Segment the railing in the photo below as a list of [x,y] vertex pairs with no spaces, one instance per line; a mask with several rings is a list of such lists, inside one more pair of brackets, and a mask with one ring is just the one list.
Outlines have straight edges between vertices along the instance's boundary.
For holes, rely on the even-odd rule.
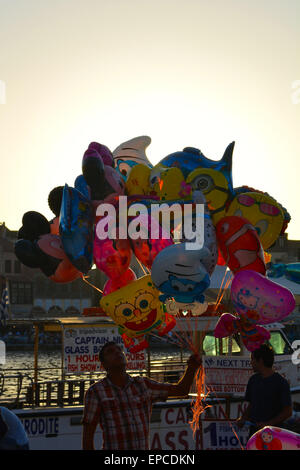
[[[105,376],[105,372],[89,374],[88,378],[69,379],[61,380],[58,379],[35,382],[30,375],[19,372],[11,374],[0,373],[0,403],[11,408],[21,407],[19,408],[54,407],[58,407],[82,405],[84,401],[84,397],[85,393],[91,384]],[[150,370],[141,370],[129,371],[129,375],[133,375],[147,376],[155,380],[162,382],[177,383],[183,373],[186,365],[180,361],[174,361],[167,363],[160,361],[152,361]],[[5,393],[5,387],[12,387],[12,380],[16,381],[13,388],[15,392],[14,396]]]

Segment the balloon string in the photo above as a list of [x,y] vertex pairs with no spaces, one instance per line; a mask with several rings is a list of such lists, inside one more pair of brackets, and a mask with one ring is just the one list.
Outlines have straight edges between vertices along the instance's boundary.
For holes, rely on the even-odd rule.
[[138,258],[136,257],[137,260],[141,268],[145,275],[151,274],[150,273],[150,272],[147,268],[147,272],[146,269]]
[[90,276],[85,276],[82,274],[81,278],[83,278],[81,279],[96,290],[100,292],[102,295],[103,293],[103,291],[95,286],[91,283],[88,280],[87,282],[87,277],[88,277]]
[[245,449],[242,444],[239,437],[234,428],[231,421],[230,421],[219,400],[219,398],[213,387],[212,386],[210,391],[213,392],[218,404],[220,407],[222,411],[226,421],[229,425],[230,426],[232,431],[239,443],[241,448],[241,450],[245,450]]
[[204,367],[201,365],[196,374],[195,380],[196,384],[197,396],[195,400],[192,404],[193,415],[192,419],[189,423],[193,431],[193,436],[194,436],[199,427],[199,422],[200,416],[206,409],[211,407],[211,405],[204,405],[203,403],[209,394],[209,389],[205,395],[205,374]]

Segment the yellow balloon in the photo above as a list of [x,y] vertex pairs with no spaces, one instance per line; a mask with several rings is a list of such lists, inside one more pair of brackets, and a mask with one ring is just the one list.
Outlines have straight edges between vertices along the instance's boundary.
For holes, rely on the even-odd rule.
[[131,170],[125,185],[126,194],[130,196],[133,195],[145,195],[149,194],[150,190],[150,186],[149,182],[151,169],[147,165],[141,164],[136,164]]
[[204,194],[214,225],[223,217],[225,216],[226,204],[229,197],[228,182],[225,176],[220,172],[216,170],[203,168],[198,168],[189,173],[186,179],[186,183],[190,184],[193,191],[200,190]]
[[100,302],[100,305],[104,310],[114,321],[119,327],[121,334],[125,333],[129,338],[139,337],[149,333],[152,329],[160,327],[165,318],[165,314],[163,309],[163,305],[159,299],[160,292],[156,288],[153,283],[150,275],[142,277],[111,293],[103,297]]
[[185,199],[191,195],[191,191],[187,191],[185,187],[185,180],[183,174],[180,169],[175,167],[169,168],[163,166],[158,164],[151,170],[150,181],[150,194],[153,194],[159,196],[161,200],[165,201],[174,200],[181,199],[179,200]]
[[254,227],[256,229],[263,247],[265,251],[276,241],[280,234],[284,223],[284,213],[281,207],[274,198],[264,193],[254,192],[238,193],[231,203],[226,213],[229,216],[233,215],[246,218]]

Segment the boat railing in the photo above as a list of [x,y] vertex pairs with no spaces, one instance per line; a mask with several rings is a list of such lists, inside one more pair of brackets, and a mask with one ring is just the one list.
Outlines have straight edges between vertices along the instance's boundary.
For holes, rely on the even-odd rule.
[[[21,406],[22,401],[22,397],[21,393],[24,388],[25,379],[32,387],[33,381],[32,377],[28,374],[25,374],[21,372],[17,372],[10,374],[5,373],[1,372],[0,375],[0,405],[5,400],[5,404],[12,408],[16,408]],[[12,381],[14,383],[15,387],[14,386],[15,394],[13,395],[9,394],[9,397],[5,396],[5,391],[6,386],[11,385]],[[2,400],[3,395],[6,397]]]
[[[105,371],[90,373],[87,375],[82,374],[77,378],[66,376],[60,379],[56,378],[49,380],[35,380],[32,376],[27,373],[12,371],[14,373],[0,372],[0,404],[4,403],[12,408],[58,407],[82,405],[84,401],[84,395],[91,384],[99,380],[105,376]],[[160,382],[177,383],[182,375],[186,366],[186,362],[172,360],[166,361],[157,360],[152,362],[150,368],[139,370],[129,370],[128,373],[133,376],[147,376]],[[6,389],[13,388],[15,395],[8,394]]]

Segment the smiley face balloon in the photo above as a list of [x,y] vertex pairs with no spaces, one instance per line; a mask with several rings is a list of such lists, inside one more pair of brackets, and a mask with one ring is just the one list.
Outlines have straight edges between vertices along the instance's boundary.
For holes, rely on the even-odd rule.
[[268,249],[278,238],[282,230],[285,217],[283,210],[276,200],[264,193],[256,192],[245,192],[237,195],[231,203],[226,213],[227,216],[238,216],[246,218],[254,227],[258,234],[264,250]]
[[100,302],[101,306],[106,312],[115,322],[119,326],[119,330],[121,334],[125,333],[129,338],[137,338],[145,335],[155,328],[159,328],[162,324],[165,318],[163,306],[159,300],[159,292],[155,287],[149,274],[140,278],[128,284],[124,287],[103,297]]

